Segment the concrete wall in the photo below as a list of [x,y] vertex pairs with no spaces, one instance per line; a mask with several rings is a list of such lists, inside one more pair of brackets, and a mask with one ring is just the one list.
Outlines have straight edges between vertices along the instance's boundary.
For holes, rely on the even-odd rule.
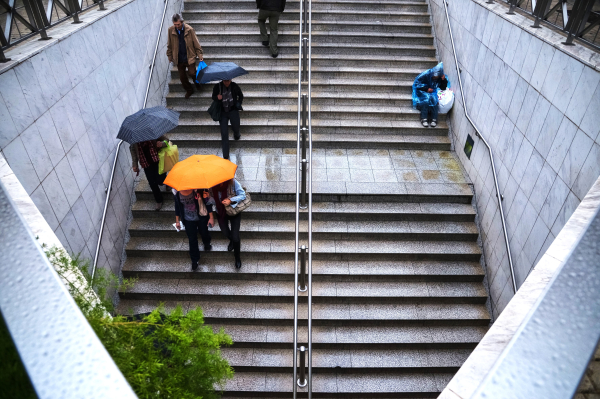
[[[469,114],[493,149],[506,218],[508,233],[518,287],[522,283],[553,241],[600,174],[600,55],[579,45],[570,47],[560,44],[564,36],[547,28],[532,29],[530,20],[520,15],[508,16],[504,4],[470,0],[449,0],[449,11]],[[453,140],[457,153],[474,184],[494,316],[501,312],[513,295],[505,244],[503,237],[488,153],[482,141],[476,137],[464,114],[444,8],[442,0],[429,0],[439,56],[456,92],[455,106],[449,115]],[[475,143],[471,158],[467,158],[463,150],[468,133],[474,138]]]
[[[141,108],[149,75],[149,69],[164,4],[163,0],[134,0],[129,2],[111,1],[106,3],[108,11],[93,11],[82,16],[83,24],[75,25],[66,22],[48,31],[53,40],[44,42],[33,39],[6,52],[14,61],[0,65],[0,149],[9,166],[66,249],[91,260],[95,253],[110,174],[118,141],[115,137],[124,118]],[[125,143],[120,151],[100,254],[99,265],[119,272],[133,180],[129,150]],[[163,33],[152,84],[148,106],[161,105],[168,64],[165,54],[166,33]],[[165,28],[169,26],[170,15],[181,8],[181,0],[170,0]]]

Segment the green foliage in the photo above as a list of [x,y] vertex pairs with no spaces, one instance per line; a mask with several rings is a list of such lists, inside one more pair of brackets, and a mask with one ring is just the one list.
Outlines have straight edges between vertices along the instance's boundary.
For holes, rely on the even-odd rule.
[[202,311],[199,307],[184,314],[180,305],[167,315],[162,305],[150,313],[136,317],[110,316],[115,311],[109,294],[118,290],[125,290],[133,286],[135,280],[127,279],[121,282],[111,272],[101,268],[97,269],[92,286],[88,269],[90,265],[77,257],[71,258],[62,250],[54,247],[49,249],[45,248],[47,256],[67,285],[69,291],[103,344],[140,399],[216,399],[221,396],[214,389],[222,389],[227,380],[233,377],[233,371],[226,360],[221,357],[220,346],[233,344],[231,338],[222,329],[215,334],[211,327],[204,324]]

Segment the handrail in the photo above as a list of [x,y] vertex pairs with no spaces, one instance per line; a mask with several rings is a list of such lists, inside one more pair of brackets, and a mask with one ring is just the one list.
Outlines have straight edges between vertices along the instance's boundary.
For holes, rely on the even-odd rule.
[[[107,190],[107,192],[100,229],[99,236],[95,253],[91,278],[93,282],[95,271],[97,267],[98,258],[101,244],[109,200],[113,181],[120,148],[124,140],[120,140],[116,148],[114,160]],[[151,81],[161,34],[164,23],[164,19],[169,2],[169,0],[165,0],[165,3],[160,26],[157,35],[156,44],[152,61],[150,66],[150,71],[142,109],[146,107]]]
[[[308,384],[308,398],[312,399],[312,204],[311,165],[312,143],[311,116],[310,110],[311,102],[311,63],[310,59],[311,49],[311,5],[310,0],[300,0],[300,9],[298,79],[297,152],[295,238],[294,299],[293,363],[293,399],[297,398],[298,387],[305,388]],[[307,347],[302,346],[298,349],[298,312],[299,292],[305,292],[308,291],[307,299],[308,313],[308,338]],[[308,229],[308,246],[299,244],[300,220],[300,209],[307,209]],[[302,82],[307,84],[308,94],[302,93]],[[300,371],[298,375],[298,351],[300,351]],[[308,374],[306,370],[306,357],[308,351]],[[306,267],[306,256],[308,252],[308,271]],[[301,266],[299,271],[299,252],[301,256]],[[308,187],[308,202],[307,198],[307,185]],[[301,276],[299,285],[299,272]],[[307,140],[308,142],[308,155],[307,152]]]
[[467,119],[475,130],[477,135],[483,142],[487,148],[489,153],[493,175],[495,188],[503,231],[504,240],[506,245],[511,277],[514,293],[516,293],[517,289],[511,252],[507,232],[505,218],[502,203],[503,197],[500,192],[499,188],[498,181],[493,155],[492,149],[468,114],[462,82],[460,74],[461,70],[458,62],[449,16],[447,4],[447,0],[443,0],[448,27],[457,73],[464,112]]

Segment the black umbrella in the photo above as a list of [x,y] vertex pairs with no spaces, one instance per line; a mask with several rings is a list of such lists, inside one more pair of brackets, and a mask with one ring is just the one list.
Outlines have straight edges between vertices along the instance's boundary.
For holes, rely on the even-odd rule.
[[157,139],[166,133],[178,126],[179,113],[161,106],[143,109],[125,118],[118,133],[117,138],[132,144],[145,141]]
[[248,74],[246,70],[240,67],[236,64],[232,62],[215,62],[210,65],[204,69],[198,74],[197,79],[202,83],[207,83],[213,81],[231,80],[236,77]]

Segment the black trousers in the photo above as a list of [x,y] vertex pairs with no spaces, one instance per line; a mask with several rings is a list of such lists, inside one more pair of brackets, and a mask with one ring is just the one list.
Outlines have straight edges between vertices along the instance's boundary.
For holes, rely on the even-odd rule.
[[226,215],[223,222],[219,219],[219,225],[221,230],[226,238],[232,242],[234,246],[234,254],[237,260],[239,259],[241,246],[240,241],[240,234],[239,234],[241,222],[241,212],[234,216],[231,217]]
[[209,215],[205,216],[199,216],[199,221],[190,221],[182,220],[189,241],[190,255],[192,262],[199,262],[200,257],[200,253],[198,245],[198,233],[199,231],[205,248],[210,246],[211,240],[211,236],[207,225],[209,221]]
[[240,120],[239,111],[236,109],[228,112],[221,112],[221,116],[220,125],[222,141],[223,157],[225,159],[229,159],[229,135],[228,122],[231,121],[231,126],[234,132],[234,138],[240,138]]
[[149,184],[154,196],[156,203],[163,203],[163,196],[160,190],[159,185],[163,185],[166,177],[166,173],[159,175],[158,170],[158,163],[151,163],[148,168],[144,168],[144,171]]

